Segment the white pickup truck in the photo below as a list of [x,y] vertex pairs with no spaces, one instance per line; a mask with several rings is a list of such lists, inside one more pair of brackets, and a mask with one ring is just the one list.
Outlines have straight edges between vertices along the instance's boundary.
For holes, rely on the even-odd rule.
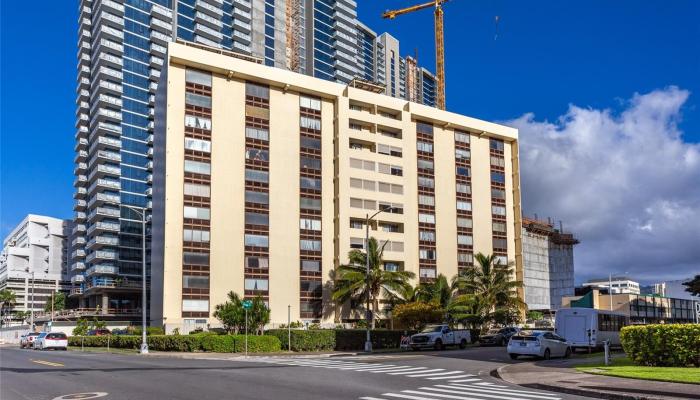
[[419,333],[411,336],[410,346],[413,350],[417,350],[425,348],[432,348],[436,350],[441,350],[450,345],[456,345],[463,349],[471,342],[470,337],[470,332],[467,330],[453,330],[445,323],[440,325],[429,325]]

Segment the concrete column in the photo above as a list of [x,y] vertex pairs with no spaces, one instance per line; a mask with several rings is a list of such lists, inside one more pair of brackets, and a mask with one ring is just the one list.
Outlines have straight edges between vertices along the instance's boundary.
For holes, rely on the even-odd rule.
[[101,301],[101,309],[100,311],[103,315],[108,313],[109,303],[109,298],[107,294],[102,294]]

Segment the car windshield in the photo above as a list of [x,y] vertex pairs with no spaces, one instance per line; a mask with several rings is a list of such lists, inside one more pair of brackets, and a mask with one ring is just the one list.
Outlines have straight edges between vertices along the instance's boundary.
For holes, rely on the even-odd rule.
[[520,336],[533,336],[538,337],[544,334],[544,332],[540,331],[522,331],[517,335]]
[[497,329],[491,329],[487,331],[487,335],[495,335],[499,333],[499,330]]
[[42,338],[46,336],[48,334],[44,333],[41,333],[37,336],[41,338]]
[[65,334],[63,333],[52,333],[46,336],[49,339],[65,339],[67,338]]
[[433,325],[432,326],[428,326],[421,331],[423,333],[441,332],[442,328],[442,326],[438,325],[437,326]]

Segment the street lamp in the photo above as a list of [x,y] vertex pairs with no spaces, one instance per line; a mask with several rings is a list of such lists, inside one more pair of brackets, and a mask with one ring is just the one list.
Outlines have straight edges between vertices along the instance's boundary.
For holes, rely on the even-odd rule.
[[147,304],[146,281],[146,208],[123,205],[122,206],[136,213],[141,217],[142,227],[142,342],[140,348],[140,354],[148,354],[147,333],[147,313],[146,308]]
[[371,352],[372,350],[370,327],[372,317],[370,309],[370,270],[369,237],[369,224],[372,219],[379,214],[385,211],[389,211],[395,208],[390,206],[379,210],[372,215],[366,214],[366,236],[365,240],[366,262],[366,286],[367,284],[366,293],[366,320],[367,324],[366,329],[366,340],[364,348],[364,352]]
[[[30,273],[30,267],[26,267],[25,270],[28,274],[31,273],[32,280],[31,283],[31,297],[30,310],[29,308],[30,314],[30,329],[33,333],[35,327],[34,322],[34,304],[35,282],[35,271],[32,270]],[[46,268],[44,272],[48,274],[48,268]]]

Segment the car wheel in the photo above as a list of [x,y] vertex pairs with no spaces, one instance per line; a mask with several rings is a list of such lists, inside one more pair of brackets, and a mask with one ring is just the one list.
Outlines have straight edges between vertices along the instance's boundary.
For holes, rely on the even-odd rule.
[[442,342],[439,338],[438,340],[436,340],[434,347],[435,350],[442,350]]
[[459,345],[460,350],[461,349],[465,349],[467,345],[467,343],[465,339],[462,339]]
[[544,360],[549,360],[551,357],[551,353],[549,349],[545,349],[543,357]]
[[512,360],[516,360],[518,358],[518,354],[510,353],[509,355]]
[[498,345],[499,346],[501,347],[504,346],[504,341],[502,337],[500,340],[499,338]]
[[571,348],[569,347],[567,347],[564,355],[564,358],[569,358],[571,355]]

